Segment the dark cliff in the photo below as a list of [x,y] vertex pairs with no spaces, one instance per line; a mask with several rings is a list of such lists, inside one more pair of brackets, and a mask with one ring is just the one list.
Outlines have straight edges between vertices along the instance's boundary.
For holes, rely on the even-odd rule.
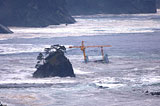
[[0,0],[0,23],[6,26],[15,26],[34,27],[44,27],[50,25],[56,25],[64,23],[74,23],[75,21],[70,15],[67,10],[66,7],[66,1],[64,0]]
[[102,13],[113,14],[127,14],[144,13],[156,13],[156,0],[66,0],[68,4],[68,9],[73,15],[86,14],[98,14]]
[[157,4],[156,2],[157,5],[157,8],[160,8],[160,0],[156,0]]

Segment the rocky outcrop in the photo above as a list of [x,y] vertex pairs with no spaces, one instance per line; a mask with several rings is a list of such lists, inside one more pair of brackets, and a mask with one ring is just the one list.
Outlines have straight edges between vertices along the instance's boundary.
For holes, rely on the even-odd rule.
[[[40,61],[36,63],[39,63],[36,66],[37,69],[36,72],[33,73],[33,77],[37,78],[54,77],[56,76],[61,77],[75,77],[74,71],[73,70],[72,65],[69,60],[65,57],[64,52],[61,50],[65,47],[57,45],[56,44],[56,49],[54,48],[55,46],[50,47],[52,48],[47,48],[46,51],[48,51],[44,54],[48,54],[48,56],[44,58],[42,53],[40,53],[37,59],[40,60],[44,61],[42,62],[44,63],[40,64],[39,65]],[[51,50],[53,48],[56,50]]]
[[144,13],[155,13],[156,11],[156,0],[66,0],[68,4],[68,9],[73,15],[88,14],[98,14],[102,13],[113,14],[127,14]]
[[13,33],[10,29],[0,24],[0,34],[3,33],[4,34]]
[[32,27],[44,27],[50,25],[56,25],[65,23],[69,24],[70,23],[74,23],[75,21],[70,15],[67,10],[66,8],[66,4],[65,0],[0,0],[0,23],[7,26],[13,26]]

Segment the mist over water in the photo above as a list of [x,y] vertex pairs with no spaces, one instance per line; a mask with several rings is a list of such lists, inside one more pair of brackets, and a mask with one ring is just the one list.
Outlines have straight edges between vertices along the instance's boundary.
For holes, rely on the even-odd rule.
[[[10,27],[16,33],[7,35],[0,35],[0,101],[9,105],[10,106],[79,106],[131,106],[158,106],[160,101],[158,96],[145,95],[144,91],[160,91],[160,35],[160,13],[155,14],[113,15],[98,14],[100,15],[75,16],[77,23],[69,25],[61,25],[57,26],[53,25],[45,28],[34,28]],[[112,48],[105,48],[104,52],[108,54],[110,62],[109,64],[97,63],[92,61],[101,59],[101,54],[99,48],[95,48],[87,49],[86,52],[91,62],[86,65],[83,61],[83,55],[79,49],[67,49],[66,55],[70,60],[73,66],[77,78],[58,78],[60,77],[39,79],[32,78],[32,74],[35,70],[36,58],[39,53],[43,51],[44,48],[54,44],[59,44],[67,46],[74,45],[76,46],[81,45],[81,40],[85,40],[85,45],[112,45]]]

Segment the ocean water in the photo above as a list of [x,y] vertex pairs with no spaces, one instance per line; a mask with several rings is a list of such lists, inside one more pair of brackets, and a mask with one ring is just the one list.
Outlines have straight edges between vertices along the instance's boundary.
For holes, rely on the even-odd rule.
[[[108,15],[104,14],[83,16],[75,16],[76,22],[75,24],[67,25],[53,25],[43,28],[34,28],[12,27],[10,28],[15,32],[14,34],[0,35],[0,101],[8,106],[160,106],[160,97],[145,94],[146,91],[153,92],[160,92],[160,13],[155,14],[137,14],[129,15],[125,14],[117,15]],[[51,78],[32,78],[32,75],[35,70],[36,58],[40,51],[41,53],[45,47],[48,47],[54,44],[66,45],[67,51],[66,55],[70,60],[73,66],[77,78],[61,78],[57,77]],[[86,52],[89,58],[90,62],[86,64],[83,61],[83,56],[80,49],[69,49],[68,46],[73,45],[77,46],[81,45],[81,41],[85,41],[85,45],[113,45],[109,48],[103,48],[106,55],[108,53],[110,64],[98,63],[93,62],[101,59],[101,53],[99,48],[90,48],[86,50]]]

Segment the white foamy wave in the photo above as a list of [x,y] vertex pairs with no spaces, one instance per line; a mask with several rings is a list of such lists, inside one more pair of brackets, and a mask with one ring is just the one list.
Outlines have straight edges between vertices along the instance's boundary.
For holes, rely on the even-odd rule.
[[3,84],[53,84],[68,83],[74,83],[77,81],[73,79],[68,77],[69,78],[64,78],[54,77],[52,78],[42,78],[44,79],[40,78],[32,78],[28,79],[30,78],[26,79],[11,79],[1,80],[0,82],[1,86]]
[[160,76],[144,76],[142,79],[143,86],[144,85],[150,85],[160,83]]
[[117,88],[125,86],[127,84],[124,84],[120,82],[114,78],[108,77],[104,77],[106,78],[100,78],[95,80],[94,83],[96,86],[104,88]]
[[153,70],[160,69],[160,66],[156,66],[154,67],[144,68],[144,70],[148,70],[152,71]]
[[42,52],[45,47],[49,47],[49,45],[40,45],[26,44],[0,44],[0,54],[8,54],[21,53],[25,53],[38,52]]
[[[0,44],[0,54],[9,54],[24,53],[28,53],[39,52],[43,52],[45,47],[46,48],[47,48],[51,46],[52,45],[38,45],[34,44],[36,45],[32,44]],[[69,46],[67,45],[66,46],[68,51]]]
[[[0,40],[16,38],[35,38],[39,37],[44,38],[58,37],[75,36],[86,36],[103,35],[107,35],[115,33],[141,33],[158,31],[160,30],[159,28],[160,26],[158,20],[153,18],[156,17],[158,17],[159,13],[155,14],[147,15],[142,14],[133,16],[134,15],[102,15],[92,16],[92,15],[85,17],[86,16],[75,17],[76,21],[78,21],[74,24],[71,24],[67,26],[63,24],[58,26],[59,25],[52,25],[48,27],[40,28],[31,28],[17,27],[13,27],[9,28],[14,32],[14,34],[10,34],[6,36],[1,34],[0,39]],[[97,18],[101,18],[99,19],[97,21]],[[87,22],[87,26],[86,24]]]
[[90,72],[82,71],[78,69],[74,69],[75,74],[89,74],[94,72]]
[[113,84],[101,83],[96,83],[95,82],[96,86],[106,88],[116,88],[123,87],[125,85],[123,84]]

